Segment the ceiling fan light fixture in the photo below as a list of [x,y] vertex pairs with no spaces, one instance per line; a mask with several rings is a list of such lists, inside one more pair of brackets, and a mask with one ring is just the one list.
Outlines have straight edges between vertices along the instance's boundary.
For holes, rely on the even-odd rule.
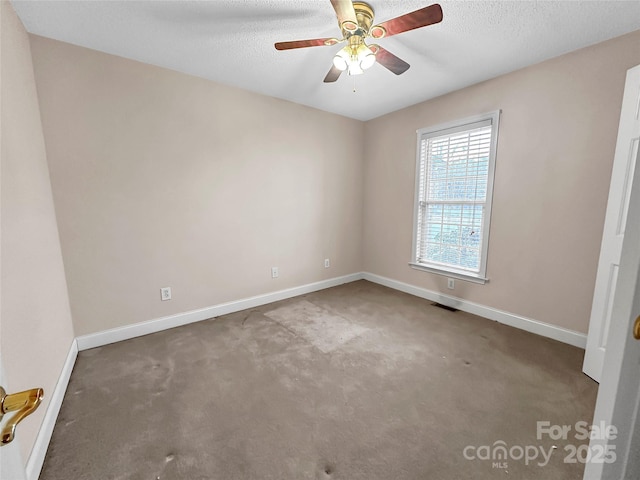
[[348,74],[351,75],[359,75],[364,73],[364,71],[361,66],[359,62],[353,62],[349,64],[348,70]]
[[374,53],[367,45],[363,43],[359,48],[358,46],[358,52],[357,56],[361,69],[365,70],[371,67],[376,61],[376,57]]
[[349,75],[358,75],[363,74],[365,70],[371,67],[376,62],[375,52],[365,44],[363,37],[360,35],[352,35],[349,39],[349,44],[340,50],[333,59],[333,64],[335,68],[341,71],[347,70]]
[[336,53],[333,59],[333,64],[338,70],[343,71],[347,70],[350,64],[350,54],[346,47]]

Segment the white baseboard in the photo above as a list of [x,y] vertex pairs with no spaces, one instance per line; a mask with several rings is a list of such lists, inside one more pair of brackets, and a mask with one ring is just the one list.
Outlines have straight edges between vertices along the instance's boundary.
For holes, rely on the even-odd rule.
[[217,305],[164,317],[77,337],[78,349],[81,351],[141,336],[235,312],[290,298],[362,279],[362,272],[325,280],[301,286]]
[[173,315],[77,337],[77,349],[81,351],[137,337],[243,310],[282,300],[347,283],[363,279],[422,298],[449,306],[520,329],[584,349],[586,345],[586,334],[574,331],[448,295],[426,289],[367,272],[361,272],[283,290]]
[[37,480],[40,474],[58,415],[61,407],[78,352],[78,347],[75,338],[71,344],[70,348],[59,377],[50,399],[45,415],[26,465],[26,476],[27,480]]
[[362,274],[363,279],[397,290],[467,312],[536,334],[584,349],[586,348],[587,335],[582,333],[549,324],[490,307],[478,304],[456,297],[429,290],[370,273],[366,272]]

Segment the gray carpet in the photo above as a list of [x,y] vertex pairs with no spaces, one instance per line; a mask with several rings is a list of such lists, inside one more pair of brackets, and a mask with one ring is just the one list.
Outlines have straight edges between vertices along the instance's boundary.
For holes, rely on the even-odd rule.
[[[581,373],[582,350],[461,312],[451,312],[432,306],[429,302],[364,281],[360,281],[265,306],[79,353],[46,458],[40,480],[104,479],[156,479],[392,480],[513,478],[518,479],[582,479],[583,464],[564,463],[566,444],[580,445],[572,436],[566,440],[536,439],[536,420],[565,425],[591,421],[598,385]],[[492,460],[465,459],[464,448],[503,445],[508,448],[532,446],[553,454],[544,467],[542,456],[530,463],[509,457],[496,466]]]

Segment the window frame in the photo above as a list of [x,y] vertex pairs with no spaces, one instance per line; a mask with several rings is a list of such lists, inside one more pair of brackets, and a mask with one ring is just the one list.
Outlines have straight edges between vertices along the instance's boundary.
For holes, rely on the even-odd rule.
[[[409,265],[415,269],[481,284],[484,284],[490,280],[486,276],[493,192],[499,124],[501,109],[420,129],[417,130],[415,184],[413,222],[412,255]],[[420,188],[421,144],[423,139],[460,132],[477,128],[480,123],[489,121],[491,124],[491,135],[486,196],[484,204],[484,216],[482,224],[481,252],[478,273],[438,264],[418,263],[417,256],[418,240],[417,236],[420,211]],[[425,167],[425,176],[428,171]]]

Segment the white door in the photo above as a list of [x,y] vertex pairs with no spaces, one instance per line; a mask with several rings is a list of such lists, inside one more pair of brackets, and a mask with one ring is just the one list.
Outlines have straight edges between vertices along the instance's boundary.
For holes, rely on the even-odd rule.
[[628,70],[625,87],[614,160],[600,255],[583,367],[583,371],[596,381],[601,382],[605,353],[609,342],[612,312],[619,274],[620,261],[623,242],[628,225],[631,184],[634,174],[640,134],[640,65]]
[[[636,319],[640,314],[640,167],[630,183],[631,191],[625,237],[623,243],[616,291],[611,314],[612,319],[594,417],[593,424],[598,427],[595,437],[591,439],[589,452],[592,459],[586,466],[584,480],[612,479],[619,480],[623,479],[634,480],[640,479],[640,416],[638,411],[640,404],[640,341],[633,338],[633,329]],[[617,430],[609,435],[604,433],[611,426]],[[636,150],[636,159],[639,163],[640,153]],[[608,459],[612,461],[598,461]]]
[[[12,442],[7,445],[0,447],[0,480],[26,480],[26,475],[20,452],[20,447],[17,437]],[[10,392],[10,387],[7,383],[2,364],[1,352],[0,354],[0,386],[2,386]]]

